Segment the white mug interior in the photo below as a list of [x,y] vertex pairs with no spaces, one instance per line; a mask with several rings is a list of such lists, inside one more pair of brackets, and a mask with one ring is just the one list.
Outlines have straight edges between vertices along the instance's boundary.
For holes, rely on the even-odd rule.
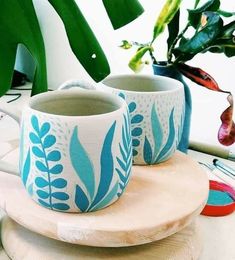
[[84,116],[97,115],[109,113],[113,112],[119,109],[123,106],[123,101],[119,98],[109,93],[102,93],[97,91],[91,90],[87,91],[69,90],[65,90],[61,91],[58,91],[43,93],[36,96],[32,97],[29,103],[29,107],[34,110],[49,114],[67,116]]

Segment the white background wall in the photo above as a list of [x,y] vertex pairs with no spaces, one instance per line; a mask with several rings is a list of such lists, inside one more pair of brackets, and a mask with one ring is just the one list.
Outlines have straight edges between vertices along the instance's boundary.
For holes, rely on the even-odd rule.
[[[109,21],[101,0],[90,1],[84,0],[76,0],[76,1],[100,42],[107,56],[110,63],[112,74],[123,73],[133,73],[127,65],[133,51],[125,51],[119,48],[122,39],[135,40],[135,41],[146,42],[150,40],[152,35],[152,28],[158,14],[165,1],[163,0],[139,0],[145,9],[145,13],[135,21],[121,29],[114,31]],[[53,89],[66,80],[72,78],[84,77],[91,80],[71,51],[67,39],[62,23],[56,13],[50,5],[47,0],[34,0],[34,2],[44,37],[45,41],[47,56],[49,87]],[[193,99],[193,115],[191,135],[191,139],[209,143],[217,143],[217,133],[220,123],[219,117],[222,112],[228,105],[226,101],[226,95],[219,93],[209,91],[200,87],[193,83],[188,81],[191,88]],[[234,80],[235,66],[235,58],[227,58],[221,54],[204,54],[202,55],[197,55],[189,64],[200,67],[212,75],[217,81],[222,89],[230,90],[235,94],[235,85]],[[156,41],[155,48],[159,60],[165,60],[166,46],[165,41],[166,37],[162,36]],[[192,8],[194,4],[194,0],[184,0],[182,7],[183,12],[181,21],[184,25],[187,18],[185,8]],[[235,2],[230,0],[221,0],[222,4],[222,9],[235,11]],[[142,73],[152,73],[150,65],[144,69]]]

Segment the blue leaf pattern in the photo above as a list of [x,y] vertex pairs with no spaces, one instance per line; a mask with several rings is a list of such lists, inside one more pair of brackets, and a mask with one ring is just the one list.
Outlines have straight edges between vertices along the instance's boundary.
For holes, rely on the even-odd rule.
[[87,153],[81,144],[78,138],[78,129],[77,125],[74,129],[71,140],[70,145],[70,157],[73,167],[74,168],[76,173],[81,180],[85,186],[90,196],[90,199],[93,199],[95,190],[95,180],[93,165]]
[[[78,136],[77,126],[75,128],[71,137],[70,146],[70,155],[73,167],[76,173],[85,187],[82,187],[76,184],[75,193],[75,203],[77,207],[81,212],[85,212],[92,211],[99,209],[108,205],[114,198],[117,194],[117,183],[110,187],[113,179],[113,167],[112,144],[115,130],[116,126],[116,120],[111,126],[106,135],[104,141],[102,148],[100,160],[100,177],[98,187],[96,193],[89,191],[91,190],[90,186],[95,187],[96,180],[94,174],[94,167],[87,153],[81,143]],[[89,172],[88,177],[92,183],[88,183],[86,178],[87,176],[87,171]],[[81,162],[83,165],[82,167]]]
[[[63,164],[56,163],[62,158],[60,152],[56,150],[52,150],[55,143],[56,145],[56,137],[49,133],[51,128],[48,122],[43,123],[40,127],[40,125],[37,117],[33,115],[31,118],[31,122],[34,132],[30,132],[29,137],[31,141],[34,145],[32,148],[32,152],[37,159],[35,165],[41,176],[36,178],[34,182],[35,183],[36,193],[38,197],[38,202],[43,206],[52,209],[63,211],[67,211],[71,207],[65,203],[56,202],[60,200],[64,201],[69,199],[69,195],[65,192],[54,190],[59,189],[66,188],[68,182],[62,178],[55,178],[54,176],[52,181],[52,174],[55,175],[61,174],[63,171]],[[55,164],[51,166],[52,162]]]
[[[168,159],[171,153],[172,149],[176,148],[175,147],[175,136],[174,113],[174,107],[172,110],[170,114],[168,125],[169,125],[169,134],[165,144],[163,142],[163,132],[162,127],[155,109],[155,105],[153,105],[151,115],[151,119],[152,133],[154,141],[154,146],[152,150],[151,145],[149,141],[146,136],[143,149],[144,159],[147,164],[151,164],[158,163],[164,161]],[[150,157],[152,158],[150,161]]]
[[116,157],[117,161],[120,168],[115,168],[115,169],[119,176],[120,181],[119,186],[121,190],[118,194],[119,198],[120,197],[129,181],[131,171],[132,161],[132,143],[130,127],[130,120],[128,116],[129,115],[124,115],[124,124],[122,127],[122,144],[119,144],[120,151],[121,155],[122,158]]
[[99,208],[103,208],[109,205],[112,200],[113,200],[117,193],[118,189],[119,183],[117,182],[110,191],[104,198],[104,199],[100,201],[100,202],[96,204],[96,206],[92,208],[93,211],[99,209]]
[[153,159],[153,155],[151,146],[147,137],[145,137],[144,146],[144,159],[147,164],[151,164],[151,163]]
[[86,195],[83,191],[80,186],[76,185],[75,199],[75,203],[77,207],[78,207],[81,212],[86,212],[89,206],[89,201]]
[[116,120],[112,125],[107,134],[104,141],[101,153],[101,157],[100,161],[101,167],[101,171],[100,180],[97,193],[94,200],[91,205],[91,208],[95,205],[101,201],[106,194],[109,189],[113,176],[113,162],[112,149],[111,151],[114,133],[116,125]]
[[165,145],[162,149],[158,156],[157,161],[160,162],[166,160],[169,156],[168,154],[170,153],[171,149],[175,148],[174,147],[175,133],[174,120],[173,115],[174,117],[174,108],[173,108],[170,115],[169,122],[169,133],[167,141]]
[[31,159],[30,150],[29,148],[26,159],[24,163],[21,175],[21,178],[25,187],[26,187],[26,182],[27,184],[28,177],[30,173],[30,169]]

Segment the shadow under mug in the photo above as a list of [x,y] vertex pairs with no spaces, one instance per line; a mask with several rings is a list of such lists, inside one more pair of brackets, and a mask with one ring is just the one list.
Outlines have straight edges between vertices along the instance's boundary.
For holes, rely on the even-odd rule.
[[78,80],[71,80],[64,83],[60,88],[69,88],[81,85],[86,85],[87,88],[95,88],[100,91],[114,94],[123,98],[127,103],[129,110],[131,122],[131,129],[133,152],[133,164],[142,165],[149,165],[159,163],[168,160],[175,152],[182,135],[185,109],[184,89],[182,83],[176,80],[167,77],[152,75],[128,75],[119,75],[109,76],[95,87],[88,83],[85,83]]
[[[26,190],[33,200],[48,209],[66,212],[87,212],[101,209],[113,203],[122,195],[130,178],[132,162],[132,152],[129,113],[125,101],[111,94],[94,91],[63,90],[44,93],[32,97],[20,116],[11,105],[1,106],[1,110],[21,123],[20,140],[20,175]],[[12,165],[0,161],[0,170],[17,174],[18,170],[14,171]]]

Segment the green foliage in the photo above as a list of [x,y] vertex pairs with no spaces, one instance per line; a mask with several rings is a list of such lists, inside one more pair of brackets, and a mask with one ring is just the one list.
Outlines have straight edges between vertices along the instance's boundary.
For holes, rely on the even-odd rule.
[[[23,44],[30,52],[36,64],[36,69],[32,89],[32,95],[47,91],[47,79],[46,56],[43,38],[33,4],[31,0],[1,0],[0,19],[0,33],[1,37],[0,46],[0,75],[1,81],[0,96],[4,95],[10,87],[13,75],[14,67],[16,56],[17,47],[19,43]],[[110,72],[109,64],[103,51],[82,13],[74,0],[68,0],[64,1],[58,0],[48,0],[60,17],[64,25],[71,48],[77,58],[92,78],[96,81],[100,81],[106,77]],[[111,0],[107,1],[103,0],[106,9],[113,24],[116,22],[115,27],[121,27],[139,16],[144,11],[138,0],[126,1],[128,0]],[[119,16],[114,12],[119,10]]]

